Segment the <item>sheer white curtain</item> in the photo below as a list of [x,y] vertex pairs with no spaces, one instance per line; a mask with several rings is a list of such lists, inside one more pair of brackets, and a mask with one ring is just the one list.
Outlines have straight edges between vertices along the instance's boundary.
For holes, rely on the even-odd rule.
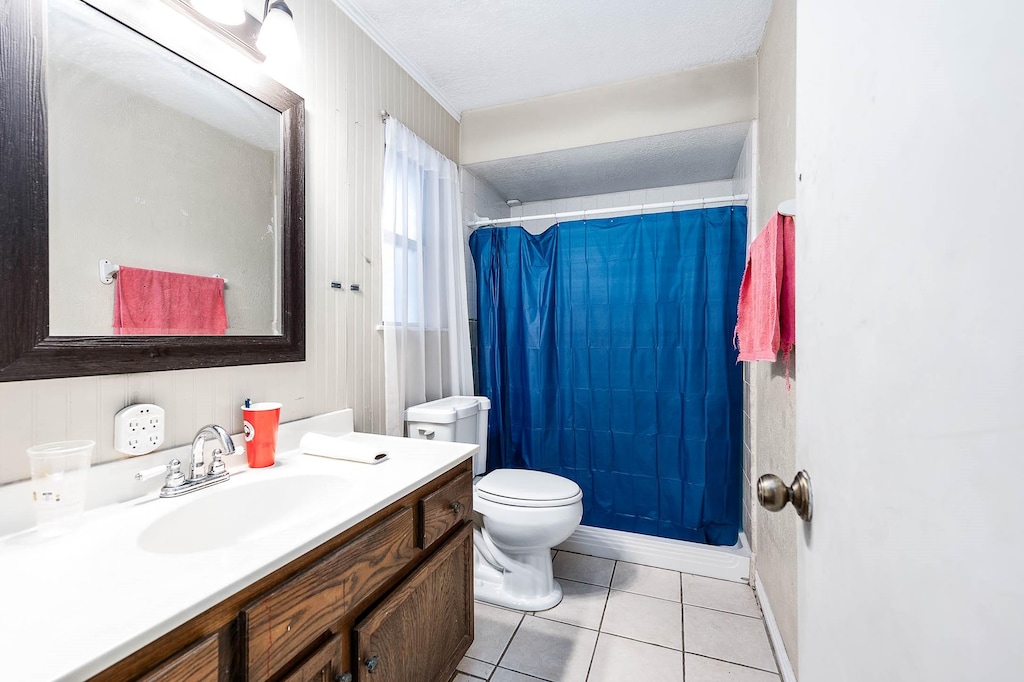
[[387,120],[382,205],[383,318],[384,326],[386,423],[387,435],[404,436],[404,409],[410,406],[450,395],[473,395],[460,189],[457,166],[392,117]]

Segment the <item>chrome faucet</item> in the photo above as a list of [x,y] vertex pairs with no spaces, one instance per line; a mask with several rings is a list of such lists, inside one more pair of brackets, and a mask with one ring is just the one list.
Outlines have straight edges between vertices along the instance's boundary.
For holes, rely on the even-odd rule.
[[[233,454],[235,449],[232,439],[223,427],[215,424],[209,424],[199,430],[193,440],[187,482],[199,482],[210,476],[228,473],[220,456]],[[223,449],[214,449],[213,459],[208,472],[205,467],[204,452],[206,441],[208,437],[216,438]]]
[[[209,424],[199,430],[193,440],[187,475],[181,471],[182,462],[175,458],[167,465],[152,468],[136,474],[136,480],[145,480],[154,476],[166,473],[164,485],[160,491],[160,497],[177,497],[227,480],[230,476],[222,459],[225,454],[234,454],[235,448],[232,439],[224,428],[215,424]],[[219,447],[215,447],[209,467],[206,467],[204,453],[206,443],[209,438],[219,441]]]

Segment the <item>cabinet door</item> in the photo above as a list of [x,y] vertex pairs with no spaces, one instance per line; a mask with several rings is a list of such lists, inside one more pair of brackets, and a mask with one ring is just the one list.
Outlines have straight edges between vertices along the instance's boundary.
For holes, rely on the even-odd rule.
[[178,654],[154,670],[140,678],[139,682],[217,682],[219,665],[219,636],[214,634],[201,641],[197,644]]
[[473,640],[472,545],[472,526],[468,523],[355,627],[358,656],[358,679],[364,682],[446,682]]
[[247,643],[246,667],[248,682],[263,682],[287,667],[363,599],[371,595],[414,559],[416,554],[414,514],[410,508],[403,507],[347,544],[248,605],[242,612],[242,627]]
[[349,632],[334,636],[315,652],[295,670],[283,678],[280,682],[351,682],[352,676],[348,669],[348,650],[346,643]]

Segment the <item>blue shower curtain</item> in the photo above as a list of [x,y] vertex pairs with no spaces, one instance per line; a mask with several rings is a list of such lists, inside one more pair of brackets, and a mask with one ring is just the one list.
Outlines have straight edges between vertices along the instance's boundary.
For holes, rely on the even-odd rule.
[[742,379],[732,342],[740,280],[745,262],[746,208],[719,208],[560,223],[535,236],[518,227],[478,229],[469,239],[477,270],[480,380],[482,393],[491,399],[487,467],[526,468],[554,473],[577,481],[584,493],[583,524],[718,545],[733,545],[737,541],[741,508]]

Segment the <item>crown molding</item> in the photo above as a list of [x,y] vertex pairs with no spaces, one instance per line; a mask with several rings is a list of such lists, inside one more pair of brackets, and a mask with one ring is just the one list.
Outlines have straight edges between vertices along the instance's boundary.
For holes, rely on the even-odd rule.
[[384,35],[377,24],[352,0],[332,0],[336,5],[387,54],[439,103],[456,121],[461,121],[461,111],[449,100],[435,83],[406,55],[388,38]]

